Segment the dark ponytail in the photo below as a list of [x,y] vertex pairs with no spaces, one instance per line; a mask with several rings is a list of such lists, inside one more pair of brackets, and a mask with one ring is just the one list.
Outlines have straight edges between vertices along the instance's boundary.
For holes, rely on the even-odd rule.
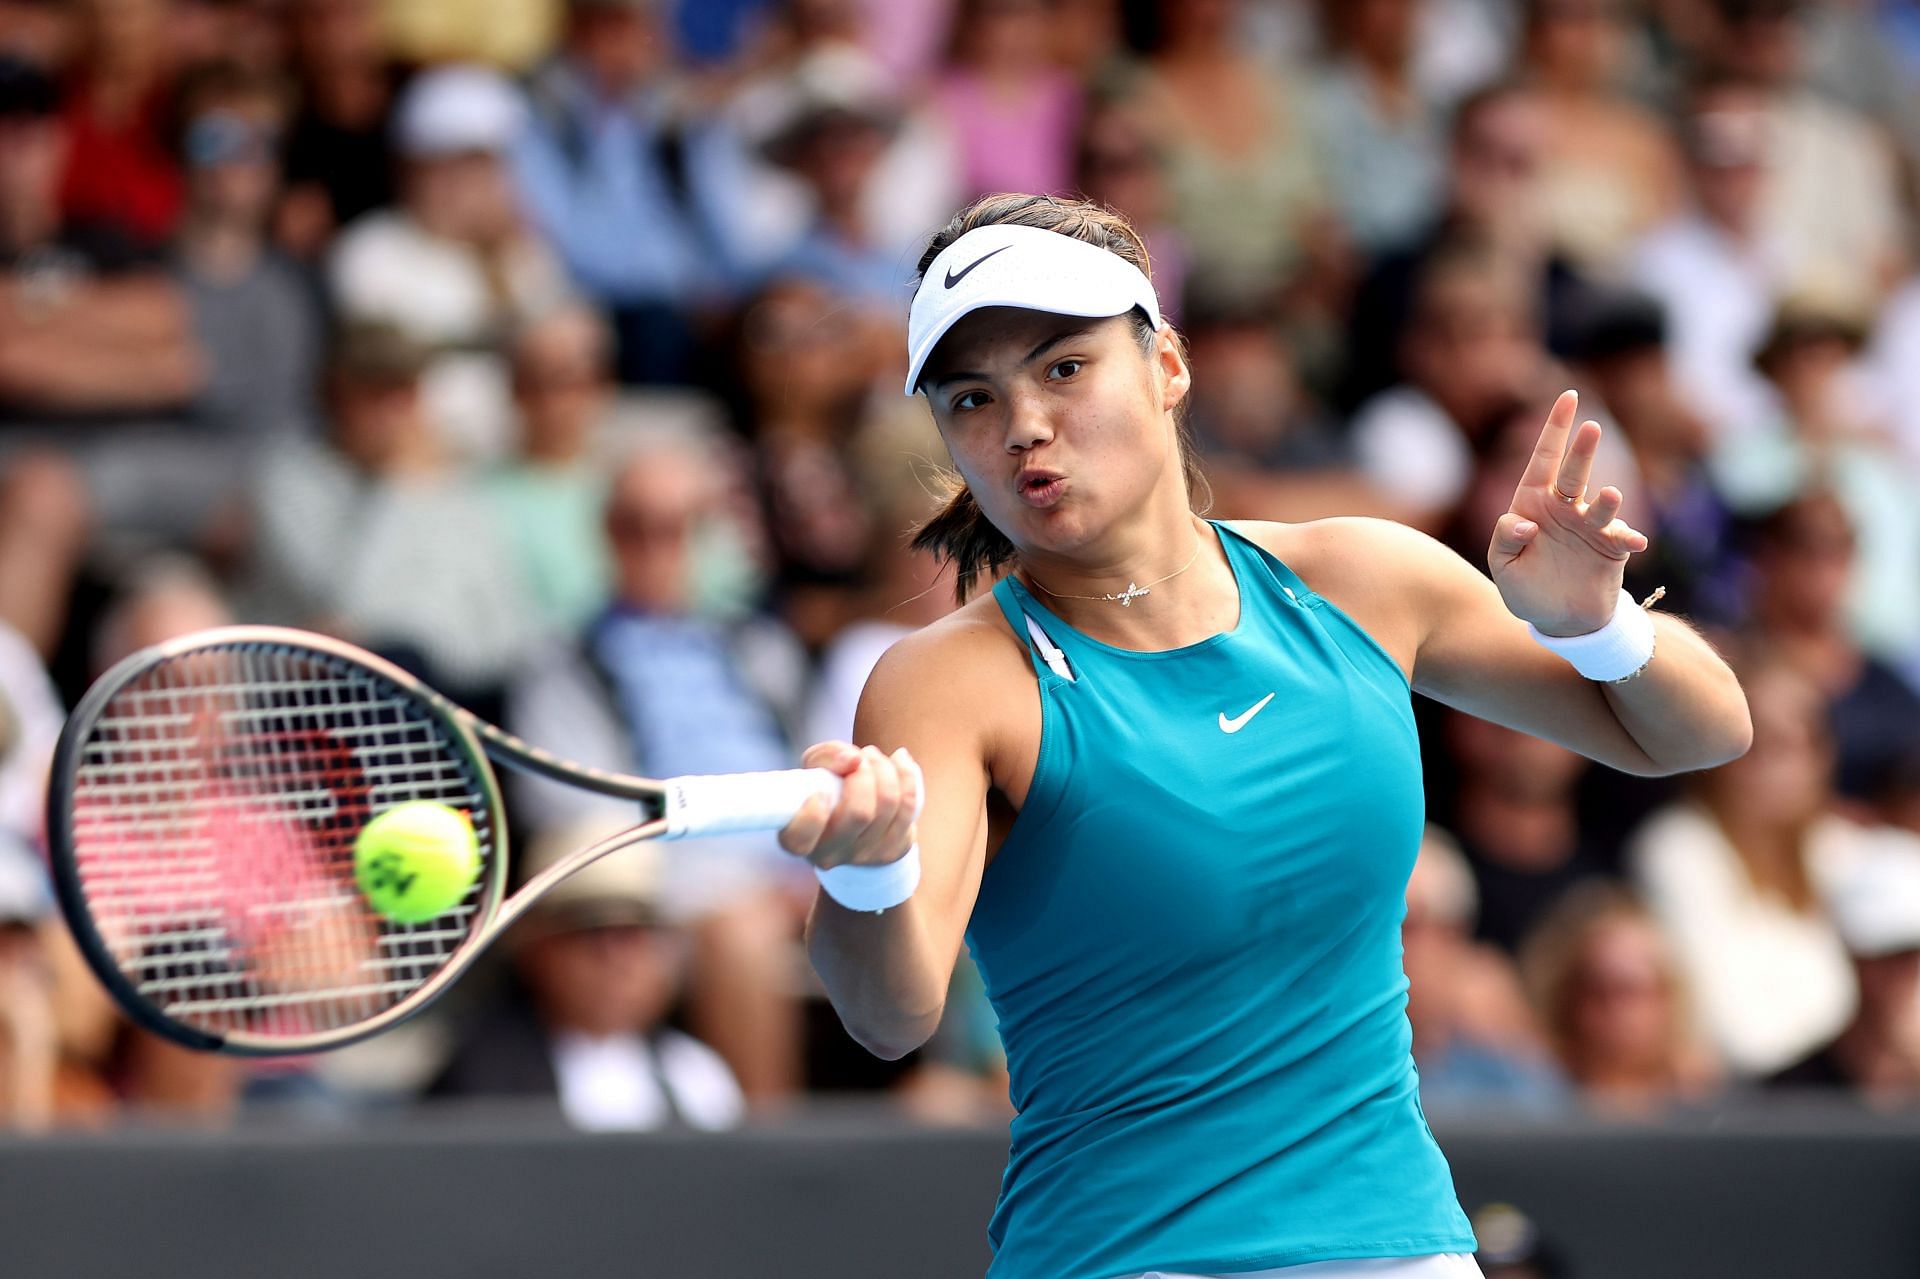
[[[932,237],[917,266],[916,285],[939,254],[967,232],[989,225],[1021,225],[1071,236],[1117,255],[1151,277],[1150,257],[1141,235],[1118,213],[1090,201],[1021,194],[987,195],[964,209]],[[928,550],[955,565],[957,599],[965,602],[982,574],[996,576],[1014,557],[1017,549],[986,517],[959,476],[947,471],[940,479],[947,489],[942,507],[915,532],[911,545],[917,550]],[[1190,496],[1206,485],[1182,424],[1177,442]],[[1147,315],[1137,308],[1130,314],[1144,351],[1151,352],[1155,332]]]

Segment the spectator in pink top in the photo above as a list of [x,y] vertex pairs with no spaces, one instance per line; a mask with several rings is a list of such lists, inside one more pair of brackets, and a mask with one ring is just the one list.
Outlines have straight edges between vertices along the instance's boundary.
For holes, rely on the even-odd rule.
[[1072,78],[1050,61],[1049,16],[1044,0],[967,0],[959,8],[953,28],[949,68],[937,85],[936,101],[956,132],[963,165],[963,183],[970,196],[1000,191],[1059,193],[1069,189],[1074,145],[1082,109],[1082,94]]

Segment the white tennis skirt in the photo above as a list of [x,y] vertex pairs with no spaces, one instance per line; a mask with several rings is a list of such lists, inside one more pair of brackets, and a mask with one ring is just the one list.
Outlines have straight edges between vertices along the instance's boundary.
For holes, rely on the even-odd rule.
[[1136,1279],[1481,1279],[1482,1273],[1472,1255],[1456,1253],[1403,1258],[1353,1259],[1309,1263],[1281,1268],[1216,1276],[1194,1275],[1182,1272],[1150,1271]]

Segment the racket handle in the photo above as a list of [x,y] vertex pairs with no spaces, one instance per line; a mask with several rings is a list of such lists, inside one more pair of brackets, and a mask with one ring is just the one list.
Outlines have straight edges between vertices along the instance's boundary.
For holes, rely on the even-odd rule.
[[814,768],[737,774],[683,776],[663,781],[667,839],[782,829],[812,795],[823,794],[836,801],[841,791],[841,777],[825,769]]

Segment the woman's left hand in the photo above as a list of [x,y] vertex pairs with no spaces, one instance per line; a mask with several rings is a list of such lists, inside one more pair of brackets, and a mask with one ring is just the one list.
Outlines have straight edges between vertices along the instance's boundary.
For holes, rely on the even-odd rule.
[[1589,496],[1586,489],[1602,430],[1591,419],[1573,430],[1578,395],[1569,389],[1554,404],[1506,514],[1497,521],[1488,556],[1492,576],[1509,611],[1548,635],[1580,635],[1602,628],[1613,616],[1628,557],[1647,548],[1648,538],[1616,517],[1624,500],[1620,490],[1610,485]]

